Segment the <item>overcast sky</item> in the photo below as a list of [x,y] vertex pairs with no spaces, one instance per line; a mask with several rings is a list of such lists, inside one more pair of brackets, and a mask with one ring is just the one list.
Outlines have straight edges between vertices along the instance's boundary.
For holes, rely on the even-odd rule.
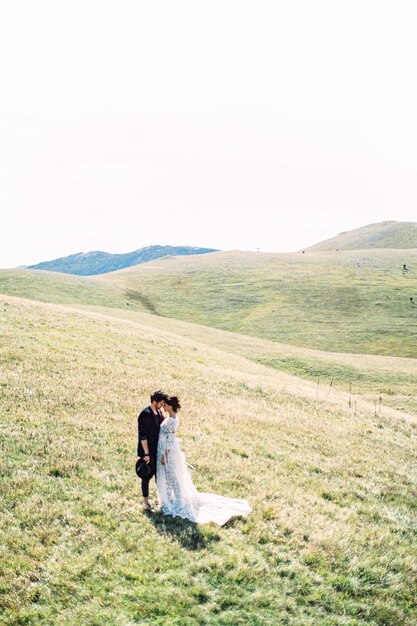
[[0,211],[0,268],[33,263],[81,251],[127,252],[151,244],[194,245],[230,249],[286,251],[299,249],[345,230],[386,219],[417,221],[417,3],[413,0],[0,0]]

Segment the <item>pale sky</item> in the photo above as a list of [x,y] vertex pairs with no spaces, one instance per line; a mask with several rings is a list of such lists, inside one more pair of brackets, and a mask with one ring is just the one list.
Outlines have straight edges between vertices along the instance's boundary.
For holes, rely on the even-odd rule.
[[34,263],[81,251],[127,252],[151,244],[193,245],[219,248],[273,251],[297,250],[343,231],[383,220],[417,221],[417,2],[409,0],[0,0],[0,268]]

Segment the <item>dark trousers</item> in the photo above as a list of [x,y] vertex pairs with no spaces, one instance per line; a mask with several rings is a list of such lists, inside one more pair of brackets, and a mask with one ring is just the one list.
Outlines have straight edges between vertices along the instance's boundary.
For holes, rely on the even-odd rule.
[[149,463],[151,471],[148,477],[146,478],[142,478],[141,481],[142,496],[144,497],[148,497],[149,495],[149,482],[154,475],[155,477],[155,482],[156,480],[156,457],[151,457]]

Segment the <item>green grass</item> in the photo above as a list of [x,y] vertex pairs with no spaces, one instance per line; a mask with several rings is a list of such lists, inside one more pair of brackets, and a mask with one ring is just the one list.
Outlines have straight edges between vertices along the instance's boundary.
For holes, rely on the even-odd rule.
[[[379,415],[360,401],[354,413],[342,391],[317,397],[316,383],[303,381],[229,351],[225,333],[223,349],[199,342],[204,329],[142,314],[125,314],[133,319],[112,319],[97,313],[1,297],[0,391],[2,456],[1,463],[1,623],[10,626],[27,624],[88,626],[111,625],[277,625],[399,626],[415,624],[416,503],[415,421],[398,419],[386,408]],[[161,386],[180,395],[183,402],[180,437],[198,489],[249,499],[254,513],[220,528],[210,525],[200,527],[158,514],[145,516],[139,508],[139,489],[133,469],[136,443],[136,415],[152,389]]]
[[[39,300],[84,306],[135,320],[140,312],[149,312],[153,314],[152,320],[146,318],[146,322],[163,327],[165,316],[178,316],[178,308],[183,307],[183,317],[201,317],[201,308],[194,295],[205,288],[204,276],[208,266],[212,268],[211,280],[218,280],[228,263],[231,270],[241,267],[242,260],[259,273],[266,275],[267,266],[275,267],[275,272],[299,264],[298,273],[309,272],[322,263],[326,269],[330,260],[334,261],[334,255],[314,254],[308,262],[298,256],[290,255],[242,255],[233,253],[213,255],[210,262],[204,259],[165,259],[158,264],[150,264],[134,271],[115,273],[99,280],[38,271],[0,271],[0,288],[4,293],[24,296]],[[410,413],[417,414],[417,401],[415,393],[417,374],[414,361],[410,359],[401,361],[366,358],[300,349],[269,340],[263,341],[246,336],[217,333],[209,328],[189,325],[181,327],[181,333],[192,333],[201,341],[221,348],[227,344],[228,350],[257,362],[316,382],[320,387],[320,394],[328,395],[335,388],[361,395],[379,407],[380,403]],[[338,328],[330,323],[329,339],[342,330],[346,335],[345,340],[352,340],[352,350],[358,349],[354,339],[360,337],[365,349],[369,335],[367,323],[375,333],[375,320],[365,312],[362,318],[350,319],[351,325],[346,321]],[[405,334],[399,324],[395,337],[396,349],[392,348],[392,334],[380,335],[379,353],[397,352],[408,354],[413,352],[413,337],[406,338],[414,333],[415,326],[412,318]],[[183,297],[175,290],[165,295],[164,280],[166,284],[173,280],[174,272],[187,272],[194,268],[191,273],[197,282],[195,288],[184,293]],[[380,272],[390,273],[389,267],[399,263],[398,251],[379,251],[367,257],[367,264]],[[357,263],[355,256],[337,255],[340,271]],[[149,288],[154,280],[161,287],[157,290],[133,289],[139,277]],[[259,330],[255,325],[246,332],[269,335],[273,329],[272,319],[264,322],[272,326]],[[230,328],[238,322],[240,312],[229,308],[223,315],[231,319]],[[286,332],[296,323],[291,315],[286,328],[283,322],[279,328]],[[311,320],[307,317],[303,324],[303,342],[309,343],[305,332]],[[267,288],[259,281],[259,295]],[[408,305],[411,318],[416,315],[412,307]],[[125,288],[122,281],[132,284],[132,288]],[[316,344],[322,343],[323,337],[317,336]],[[222,285],[221,290],[232,289],[229,285]],[[391,322],[393,326],[398,322],[394,315]],[[166,275],[158,277],[162,267]],[[205,312],[203,322],[210,323]],[[200,263],[200,269],[195,269],[194,263]],[[401,276],[409,286],[408,277]],[[250,284],[250,275],[244,278]],[[242,319],[250,313],[242,313]],[[174,304],[169,306],[170,298]],[[363,326],[363,335],[359,330]]]
[[[115,285],[147,298],[152,302],[158,314],[292,345],[336,352],[348,352],[413,357],[417,356],[417,307],[410,304],[410,296],[417,302],[417,250],[373,250],[345,252],[315,252],[300,254],[215,253],[208,257],[171,259],[157,262],[99,277],[103,284]],[[405,261],[411,270],[405,275],[401,270]]]
[[[417,354],[417,305],[410,304],[410,296],[417,302],[417,250],[368,250],[337,252],[310,252],[295,254],[263,254],[235,252],[217,253],[187,257],[168,258],[102,276],[83,278],[31,271],[0,271],[0,292],[45,301],[114,307],[124,310],[146,311],[155,315],[187,321],[295,346],[334,352],[349,352],[415,358]],[[403,262],[407,264],[410,272],[402,273]]]
[[413,248],[417,248],[417,223],[411,222],[388,221],[379,223],[367,225],[363,227],[342,233],[328,240],[320,242],[309,248],[308,250],[319,250],[323,251],[332,250],[351,250],[375,248],[408,249]]
[[415,392],[417,385],[417,371],[415,359],[407,358],[327,352],[296,347],[198,325],[139,312],[88,306],[83,309],[111,318],[124,319],[135,325],[145,325],[150,328],[172,332],[204,344],[273,368],[314,382],[316,386],[316,397],[330,399],[335,391],[342,390],[348,394],[348,400],[353,406],[358,398],[363,398],[372,404],[377,413],[383,405],[417,416],[417,398]]
[[69,275],[60,273],[31,270],[0,270],[0,293],[33,299],[39,301],[52,303],[98,305],[121,308],[131,308],[135,310],[147,310],[147,308],[136,299],[129,298],[122,289],[116,286],[97,283],[94,278]]
[[322,385],[322,393],[330,394],[333,386],[338,389],[344,389],[355,395],[361,395],[372,401],[417,415],[417,400],[414,393],[417,383],[417,373],[416,368],[410,369],[407,373],[403,371],[394,371],[361,367],[357,364],[345,364],[312,357],[290,356],[272,357],[262,356],[257,359],[257,362],[306,379],[316,381],[318,386]]

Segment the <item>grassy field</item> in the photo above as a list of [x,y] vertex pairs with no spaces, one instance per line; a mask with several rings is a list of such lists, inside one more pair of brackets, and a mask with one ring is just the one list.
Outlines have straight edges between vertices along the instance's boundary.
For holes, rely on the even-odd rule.
[[[416,417],[357,399],[352,403],[349,392],[329,389],[253,361],[262,353],[251,337],[243,338],[241,348],[232,333],[206,337],[203,328],[163,318],[120,310],[72,310],[67,306],[26,301],[9,295],[1,295],[1,364],[2,511],[0,531],[2,544],[1,623],[7,625],[86,626],[142,624],[148,626],[240,625],[343,626],[408,626],[416,623]],[[181,440],[199,489],[250,499],[254,513],[220,528],[210,525],[199,527],[158,514],[144,515],[139,506],[139,487],[133,471],[136,443],[136,415],[152,389],[161,386],[183,399]],[[365,365],[374,373],[383,362],[371,356]],[[401,372],[407,361],[393,359]],[[348,366],[353,355],[338,355]],[[167,305],[163,288],[157,301]]]
[[[291,345],[327,351],[398,356],[415,358],[417,354],[417,305],[410,302],[411,297],[417,304],[417,250],[388,250],[377,250],[336,252],[310,252],[295,254],[274,254],[227,252],[188,257],[170,257],[110,274],[85,278],[45,272],[0,270],[0,292],[50,302],[109,306],[123,310],[145,311],[155,315],[174,318]],[[402,272],[404,262],[410,271]]]
[[293,346],[212,328],[135,311],[127,311],[105,307],[85,306],[85,310],[110,318],[124,319],[134,325],[138,324],[187,337],[207,346],[214,347],[234,355],[242,356],[249,360],[314,382],[316,386],[316,397],[328,399],[334,391],[341,390],[347,393],[353,405],[357,395],[373,405],[378,412],[380,405],[407,412],[417,416],[417,397],[415,393],[417,386],[417,373],[416,360],[411,358],[328,352]]
[[99,305],[111,307],[126,308],[130,307],[134,310],[149,310],[137,299],[128,299],[120,287],[96,282],[95,277],[85,277],[62,274],[62,273],[31,270],[0,270],[0,293],[15,296],[30,298],[38,301],[54,303],[71,304]]
[[[417,304],[417,250],[370,250],[343,252],[314,252],[302,254],[219,253],[198,257],[166,259],[96,278],[102,284],[117,286],[133,297],[144,298],[151,304],[153,313],[292,345],[328,351],[417,357],[417,305],[411,305],[410,296]],[[408,272],[401,272],[404,263],[410,268]]]
[[[134,320],[139,313],[147,312],[153,316],[144,318],[146,323],[162,328],[169,326],[171,317],[202,323],[177,326],[178,332],[189,334],[209,345],[220,347],[258,363],[314,381],[320,394],[327,396],[335,388],[362,395],[376,405],[380,404],[417,414],[417,399],[415,393],[417,374],[415,363],[417,340],[417,307],[410,303],[417,267],[415,250],[373,250],[361,252],[288,254],[220,253],[204,257],[172,258],[100,277],[85,278],[38,271],[0,271],[0,291],[6,294],[30,297],[37,300],[86,306],[113,316]],[[233,334],[212,329],[202,324],[240,331]],[[401,271],[404,259],[410,272]],[[376,288],[383,294],[384,298],[377,300]],[[403,358],[382,357],[379,355],[402,355]],[[357,298],[349,300],[354,292]],[[312,345],[319,349],[305,348]]]

